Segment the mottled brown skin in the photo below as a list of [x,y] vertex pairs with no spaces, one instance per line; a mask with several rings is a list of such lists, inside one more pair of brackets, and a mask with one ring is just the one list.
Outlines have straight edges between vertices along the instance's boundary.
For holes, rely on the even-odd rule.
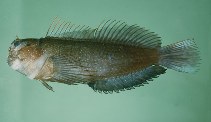
[[12,42],[9,50],[8,63],[11,68],[27,76],[28,78],[40,80],[45,87],[53,91],[52,87],[46,83],[48,81],[69,84],[85,83],[94,90],[96,91],[108,93],[117,92],[127,89],[131,89],[135,87],[140,86],[158,76],[165,73],[167,67],[168,68],[181,72],[195,72],[200,59],[198,54],[197,47],[194,41],[189,39],[165,46],[161,48],[161,38],[156,34],[136,25],[128,25],[124,22],[113,20],[109,20],[102,23],[96,28],[91,28],[88,26],[75,26],[69,22],[64,22],[60,23],[60,19],[58,20],[55,19],[50,26],[46,34],[45,38],[35,39],[31,38],[23,39],[17,39]]
[[43,52],[41,48],[39,47],[37,41],[38,43],[38,39],[34,39],[28,38],[30,39],[24,39],[21,41],[26,41],[27,43],[27,45],[23,47],[19,50],[18,51],[17,55],[16,53],[12,48],[14,47],[10,47],[9,52],[9,59],[8,63],[12,62],[10,60],[17,58],[17,57],[21,59],[22,60],[26,60],[31,61],[35,60],[41,56],[42,54],[43,56]]
[[[39,71],[33,79],[44,81],[60,82],[63,83],[71,84],[75,82],[83,82],[87,83],[92,82],[99,80],[104,80],[113,77],[126,75],[143,69],[154,64],[157,64],[159,59],[158,49],[154,48],[144,48],[133,46],[114,43],[104,43],[99,41],[89,40],[66,39],[56,38],[47,38],[35,39],[30,38],[21,40],[21,42],[26,42],[26,45],[16,52],[10,48],[8,60],[9,66],[11,61],[12,63],[17,57],[22,61],[22,65],[27,65],[22,68],[18,71],[28,76],[29,78],[29,74],[39,68],[38,71]],[[59,74],[60,73],[56,67],[61,63],[56,64],[52,59],[53,56],[58,56],[63,58],[69,62],[74,69],[70,68],[70,70],[73,70],[73,78],[68,79],[68,82],[58,78],[54,78],[55,74]],[[35,63],[40,57],[44,57],[44,64],[40,67]]]
[[[84,40],[63,40],[56,38],[41,38],[39,41],[39,47],[42,51],[39,53],[46,53],[49,57],[57,55],[58,56],[64,57],[71,62],[75,62],[74,64],[82,69],[81,73],[86,81],[84,82],[89,82],[121,75],[123,75],[140,70],[154,64],[158,64],[158,57],[159,57],[157,49],[143,48],[133,46],[117,44],[109,43],[104,43],[92,41]],[[54,67],[51,60],[47,60],[45,64],[36,79],[47,81],[45,80],[51,80],[51,76],[56,72],[53,68]],[[62,82],[61,80],[56,82]],[[73,82],[75,81],[70,81]]]

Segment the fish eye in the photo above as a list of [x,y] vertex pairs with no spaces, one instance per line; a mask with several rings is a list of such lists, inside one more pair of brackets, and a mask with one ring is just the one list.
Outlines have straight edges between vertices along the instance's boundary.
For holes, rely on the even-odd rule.
[[13,43],[16,48],[18,46],[22,43],[20,41],[14,41],[14,43]]
[[26,43],[26,46],[30,46],[31,44],[30,43]]

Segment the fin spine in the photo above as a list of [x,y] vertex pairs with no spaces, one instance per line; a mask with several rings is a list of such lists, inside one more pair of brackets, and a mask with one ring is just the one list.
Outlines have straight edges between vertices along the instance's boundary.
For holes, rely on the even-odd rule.
[[61,19],[56,18],[52,23],[49,28],[47,32],[46,37],[55,37],[65,39],[67,40],[71,38],[72,39],[77,39],[81,40],[81,39],[85,40],[89,40],[97,42],[108,43],[113,43],[124,44],[134,46],[138,46],[154,48],[160,47],[161,43],[161,39],[153,32],[151,32],[143,28],[142,28],[135,24],[130,26],[123,22],[115,20],[108,20],[101,23],[98,27],[93,29],[88,26],[83,25],[83,26],[79,25],[71,24],[71,22],[61,22]]

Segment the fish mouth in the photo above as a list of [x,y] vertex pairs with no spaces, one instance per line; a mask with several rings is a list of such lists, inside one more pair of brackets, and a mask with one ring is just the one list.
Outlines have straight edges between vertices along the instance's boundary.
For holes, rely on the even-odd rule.
[[13,61],[16,59],[11,55],[9,53],[8,59],[7,57],[7,62],[9,66],[11,66]]
[[17,51],[13,51],[15,50],[10,47],[9,50],[9,54],[7,60],[8,65],[11,66],[16,59],[18,59],[18,52]]

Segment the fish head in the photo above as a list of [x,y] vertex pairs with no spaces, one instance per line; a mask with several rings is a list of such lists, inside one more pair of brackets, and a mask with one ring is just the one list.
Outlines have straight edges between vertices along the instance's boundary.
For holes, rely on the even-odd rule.
[[22,39],[16,38],[11,44],[9,48],[9,53],[7,61],[9,66],[10,66],[15,70],[21,71],[22,70],[31,62],[33,62],[34,59],[35,61],[37,57],[39,57],[41,51],[38,51],[41,49],[38,49],[39,41],[39,39],[28,38],[26,39]]

